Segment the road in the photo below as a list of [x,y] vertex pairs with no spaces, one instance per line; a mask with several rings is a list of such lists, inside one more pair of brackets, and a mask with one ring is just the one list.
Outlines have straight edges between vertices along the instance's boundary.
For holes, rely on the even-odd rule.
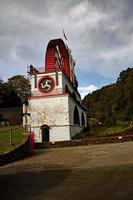
[[133,142],[124,142],[126,143],[109,144],[95,145],[75,147],[71,147],[55,149],[51,149],[37,150],[34,156],[25,159],[17,162],[11,163],[7,165],[0,167],[0,199],[5,200],[72,200],[124,200],[128,200],[133,199]]

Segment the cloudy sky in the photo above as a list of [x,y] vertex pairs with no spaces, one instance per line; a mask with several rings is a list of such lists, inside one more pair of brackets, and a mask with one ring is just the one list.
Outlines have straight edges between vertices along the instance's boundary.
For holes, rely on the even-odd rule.
[[31,64],[38,67],[44,66],[44,57],[47,44],[50,39],[62,37],[62,29],[64,29],[68,39],[67,43],[72,50],[73,55],[76,61],[76,72],[79,83],[79,89],[83,96],[89,91],[92,91],[105,85],[115,82],[120,71],[133,66],[133,0],[0,0],[0,77],[5,80],[10,77],[17,74],[22,74],[26,75],[26,67]]

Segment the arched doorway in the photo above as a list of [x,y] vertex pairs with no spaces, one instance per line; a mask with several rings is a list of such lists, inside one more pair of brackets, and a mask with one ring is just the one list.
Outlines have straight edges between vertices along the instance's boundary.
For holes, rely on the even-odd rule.
[[43,125],[41,126],[42,134],[42,142],[49,142],[50,139],[49,132],[50,127],[47,125]]
[[82,121],[82,126],[85,126],[85,118],[83,112],[82,113],[82,119],[81,117]]
[[74,112],[74,117],[73,115],[74,119],[73,118],[74,121],[75,126],[76,125],[80,125],[79,112],[77,107],[75,105]]

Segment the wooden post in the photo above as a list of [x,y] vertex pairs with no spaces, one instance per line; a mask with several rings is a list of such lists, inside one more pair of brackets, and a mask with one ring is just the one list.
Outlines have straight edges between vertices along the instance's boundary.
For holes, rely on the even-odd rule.
[[9,131],[10,135],[10,145],[14,145],[12,143],[12,129]]

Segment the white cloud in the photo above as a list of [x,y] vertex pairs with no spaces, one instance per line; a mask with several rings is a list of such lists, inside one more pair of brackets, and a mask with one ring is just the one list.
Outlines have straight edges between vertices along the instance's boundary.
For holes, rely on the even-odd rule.
[[[94,73],[102,76],[109,77],[117,76],[122,69],[133,65],[133,58],[132,54],[133,50],[133,15],[132,8],[133,4],[131,0],[124,1],[124,0],[78,0],[51,0],[53,1],[45,0],[25,0],[21,1],[15,0],[1,0],[0,13],[0,69],[2,77],[10,76],[16,73],[25,73],[27,65],[32,64],[40,67],[44,65],[44,55],[47,44],[50,39],[56,38],[62,36],[62,29],[64,29],[68,38],[68,43],[76,60],[77,66],[76,64],[77,71],[81,71],[85,73]],[[9,67],[10,72],[4,69]],[[18,70],[15,70],[18,66]]]
[[86,94],[87,95],[89,93],[91,93],[99,88],[96,87],[98,86],[92,85],[88,85],[90,86],[80,87],[78,88],[80,95],[81,93],[81,98],[84,98]]

